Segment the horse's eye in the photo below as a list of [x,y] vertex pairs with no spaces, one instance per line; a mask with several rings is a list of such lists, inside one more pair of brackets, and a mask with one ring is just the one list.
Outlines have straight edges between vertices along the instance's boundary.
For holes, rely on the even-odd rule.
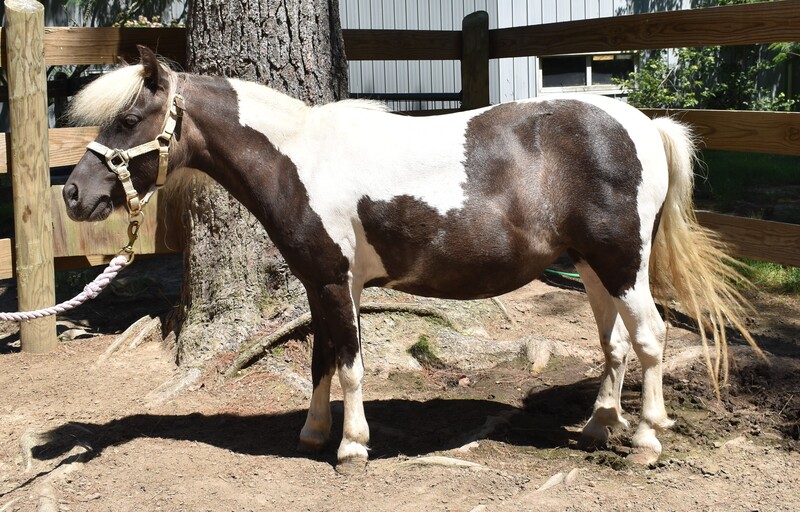
[[138,116],[134,114],[128,114],[123,118],[123,122],[126,126],[131,127],[133,127],[140,122],[141,118]]

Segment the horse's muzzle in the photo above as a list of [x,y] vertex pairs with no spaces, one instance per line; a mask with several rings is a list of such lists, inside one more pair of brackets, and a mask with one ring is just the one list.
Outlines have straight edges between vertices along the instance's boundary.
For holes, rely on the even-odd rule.
[[67,183],[62,190],[62,195],[65,203],[67,215],[73,220],[78,221],[100,221],[106,219],[111,213],[113,209],[113,204],[109,196],[100,196],[91,201],[82,200],[78,186],[73,183]]

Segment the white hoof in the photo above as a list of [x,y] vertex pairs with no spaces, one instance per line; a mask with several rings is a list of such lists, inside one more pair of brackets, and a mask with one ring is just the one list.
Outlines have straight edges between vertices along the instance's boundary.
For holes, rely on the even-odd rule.
[[365,462],[368,458],[368,449],[363,445],[357,442],[343,439],[339,447],[337,454],[337,459],[340,464],[345,462],[354,461],[361,461]]
[[584,448],[590,448],[603,445],[607,442],[611,429],[628,429],[630,425],[627,419],[624,418],[619,410],[615,408],[597,408],[582,430],[582,437],[579,445]]
[[634,448],[632,452],[626,457],[626,460],[634,464],[648,466],[656,463],[660,455],[660,454],[648,449],[640,449]]
[[651,464],[655,462],[662,452],[662,446],[656,436],[655,429],[651,427],[646,423],[642,423],[637,430],[632,439],[632,445],[633,449],[629,459],[633,462],[641,464]]

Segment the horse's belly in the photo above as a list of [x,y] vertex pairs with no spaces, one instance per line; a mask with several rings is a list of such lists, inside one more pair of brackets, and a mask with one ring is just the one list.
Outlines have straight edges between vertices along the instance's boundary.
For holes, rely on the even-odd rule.
[[459,253],[446,255],[438,254],[434,251],[427,251],[418,254],[403,273],[390,273],[385,278],[376,280],[368,285],[377,285],[418,295],[450,299],[477,299],[495,296],[515,290],[537,278],[557,255],[549,254],[535,254],[529,251],[525,251],[502,258],[492,258],[482,254]]
[[464,209],[451,211],[443,215],[416,198],[401,196],[389,202],[362,200],[359,204],[359,216],[364,229],[365,241],[373,249],[385,274],[365,283],[369,286],[379,285],[415,294],[443,298],[470,299],[494,296],[519,288],[536,278],[560,253],[562,248],[545,225],[528,215],[513,215],[489,201],[466,205]]

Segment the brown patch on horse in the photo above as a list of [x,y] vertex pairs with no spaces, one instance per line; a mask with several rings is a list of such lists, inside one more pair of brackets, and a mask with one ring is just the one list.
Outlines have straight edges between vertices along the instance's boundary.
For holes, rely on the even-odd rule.
[[623,127],[602,109],[573,99],[500,105],[472,118],[467,126],[464,164],[468,180],[462,185],[467,198],[463,208],[441,215],[421,200],[405,195],[386,201],[374,201],[366,196],[359,201],[358,213],[368,239],[380,256],[392,287],[417,294],[454,298],[477,298],[508,292],[536,278],[558,255],[568,248],[579,253],[594,268],[609,291],[617,296],[633,285],[641,262],[637,194],[643,173],[634,144]]

